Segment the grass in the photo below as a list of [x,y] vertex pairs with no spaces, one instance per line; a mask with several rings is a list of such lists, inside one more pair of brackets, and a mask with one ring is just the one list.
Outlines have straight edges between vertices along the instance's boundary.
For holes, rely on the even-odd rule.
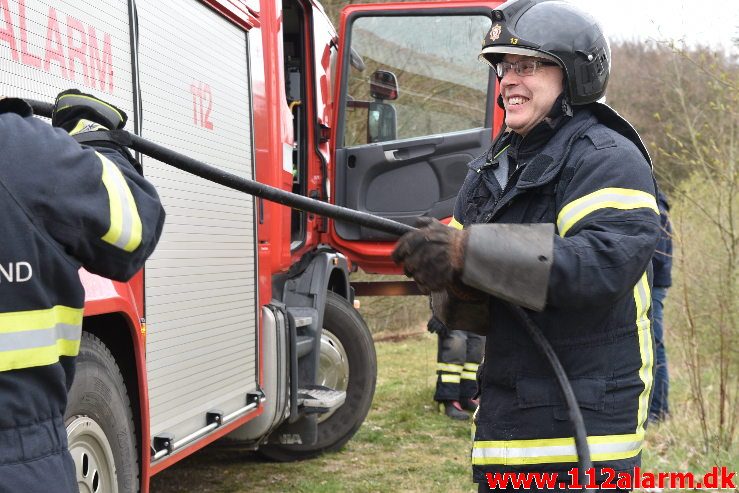
[[[342,451],[304,462],[283,464],[263,461],[254,453],[237,454],[209,446],[153,478],[151,493],[197,492],[230,493],[294,491],[304,493],[355,492],[440,492],[451,493],[476,491],[471,482],[469,462],[470,428],[468,423],[451,421],[436,411],[433,402],[436,338],[424,332],[422,324],[404,331],[416,334],[399,340],[388,333],[376,333],[377,349],[379,374],[375,398],[369,415],[361,429]],[[700,423],[691,406],[686,374],[680,363],[677,351],[673,351],[671,366],[671,397],[672,418],[663,424],[648,428],[642,470],[651,472],[688,471],[702,474],[718,463],[734,471],[739,470],[739,456],[734,449],[716,454],[703,451],[700,444]]]
[[438,413],[432,401],[435,379],[436,338],[426,333],[418,326],[415,336],[396,342],[377,342],[378,368],[377,389],[371,410],[363,426],[342,451],[307,461],[284,464],[265,461],[252,453],[237,454],[220,450],[216,446],[207,447],[152,478],[151,493],[198,492],[228,493],[247,492],[280,492],[291,491],[305,493],[362,492],[392,493],[397,492],[475,492],[469,465],[470,427],[469,422],[455,422]]
[[[714,450],[705,450],[702,443],[700,419],[695,408],[692,404],[687,372],[682,365],[672,363],[680,358],[668,360],[670,375],[670,406],[671,418],[660,424],[651,424],[647,431],[646,443],[644,452],[642,469],[654,471],[690,471],[694,473],[703,474],[715,465],[725,466],[734,471],[739,471],[739,454],[736,441],[731,449],[718,452]],[[715,399],[717,389],[710,385],[704,390],[709,401]],[[705,378],[710,381],[718,381],[716,375]],[[678,349],[675,343],[672,348]],[[670,347],[668,339],[668,352]]]

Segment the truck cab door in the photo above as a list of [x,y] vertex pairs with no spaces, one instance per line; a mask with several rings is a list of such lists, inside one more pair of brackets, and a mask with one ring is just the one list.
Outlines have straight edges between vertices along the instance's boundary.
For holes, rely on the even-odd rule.
[[[495,73],[478,58],[482,39],[492,26],[492,9],[502,2],[474,2],[457,1],[441,3],[409,3],[347,6],[342,10],[333,129],[334,160],[332,181],[334,202],[339,205],[414,225],[417,217],[427,215],[443,220],[451,217],[457,195],[468,169],[466,164],[489,148],[494,131],[502,122],[502,112],[495,103],[497,92]],[[330,243],[367,272],[395,272],[397,268],[388,257],[396,238],[389,234],[354,224],[332,221],[329,230]]]

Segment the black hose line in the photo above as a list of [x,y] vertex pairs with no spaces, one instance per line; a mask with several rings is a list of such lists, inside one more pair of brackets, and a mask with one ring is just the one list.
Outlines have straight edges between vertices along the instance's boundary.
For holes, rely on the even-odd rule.
[[[310,212],[329,218],[350,222],[400,236],[417,228],[389,219],[331,204],[286,191],[232,174],[205,163],[171,150],[123,130],[102,132],[106,137],[120,145],[127,147],[166,164],[226,187],[290,207],[301,211]],[[513,304],[506,304],[523,325],[537,348],[547,359],[550,364],[567,403],[570,420],[574,429],[575,445],[578,457],[578,465],[583,473],[592,467],[584,421],[573,390],[563,367],[550,343],[523,308]],[[51,118],[53,104],[26,99],[37,115]]]
[[508,307],[524,326],[538,350],[547,358],[567,403],[569,419],[574,429],[574,437],[580,471],[581,474],[586,474],[592,465],[584,420],[578,403],[566,373],[552,346],[539,328],[521,307],[510,303],[505,303]]

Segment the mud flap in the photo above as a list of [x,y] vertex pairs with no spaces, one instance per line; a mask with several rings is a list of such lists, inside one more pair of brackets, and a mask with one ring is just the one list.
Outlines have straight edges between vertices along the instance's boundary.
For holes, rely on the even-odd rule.
[[269,437],[268,444],[293,445],[314,445],[317,441],[317,433],[318,429],[317,420],[317,415],[313,414],[311,415],[305,415],[293,423],[286,421],[274,432]]

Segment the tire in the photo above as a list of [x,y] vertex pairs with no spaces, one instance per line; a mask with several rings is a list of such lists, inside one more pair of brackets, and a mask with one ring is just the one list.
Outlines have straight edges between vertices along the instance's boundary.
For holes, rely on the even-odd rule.
[[83,331],[75,378],[68,395],[68,404],[65,419],[69,441],[69,449],[76,466],[78,485],[81,493],[134,493],[139,491],[139,469],[136,437],[131,406],[122,375],[112,354],[100,339]]
[[[332,292],[328,291],[323,322],[323,332],[321,348],[321,361],[317,382],[347,392],[345,403],[329,415],[319,415],[318,434],[316,443],[311,445],[290,445],[272,444],[259,448],[260,453],[270,459],[283,462],[313,458],[325,452],[340,450],[358,430],[369,412],[375,390],[377,371],[376,355],[373,340],[367,325],[359,314],[346,299]],[[342,364],[336,354],[344,354],[348,363],[348,378],[343,379],[341,373]],[[327,360],[335,362],[333,374]]]

